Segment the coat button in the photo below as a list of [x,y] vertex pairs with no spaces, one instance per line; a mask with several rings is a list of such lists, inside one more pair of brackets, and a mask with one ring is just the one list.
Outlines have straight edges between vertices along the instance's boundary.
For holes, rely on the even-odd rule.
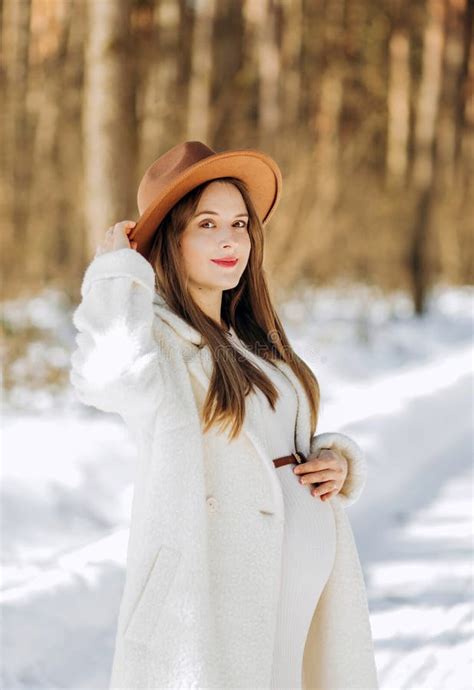
[[216,498],[212,496],[206,499],[207,504],[210,512],[214,512],[217,510],[218,502]]
[[260,513],[265,514],[272,515],[274,514],[274,510],[271,508],[269,507],[267,508],[268,507],[259,509]]

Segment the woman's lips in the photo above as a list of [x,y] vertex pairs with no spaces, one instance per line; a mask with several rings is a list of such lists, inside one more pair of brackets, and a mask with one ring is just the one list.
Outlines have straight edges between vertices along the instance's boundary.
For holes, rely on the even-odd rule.
[[235,266],[238,261],[238,259],[236,259],[232,261],[216,260],[211,260],[212,262],[217,264],[218,265],[227,267],[231,267]]

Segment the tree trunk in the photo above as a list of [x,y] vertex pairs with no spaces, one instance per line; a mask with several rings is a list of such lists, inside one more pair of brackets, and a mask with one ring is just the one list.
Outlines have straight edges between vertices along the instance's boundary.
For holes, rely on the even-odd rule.
[[396,28],[390,38],[389,51],[389,66],[388,107],[388,128],[386,162],[386,172],[387,188],[393,190],[401,188],[405,185],[408,171],[408,140],[409,136],[410,92],[409,43],[407,34],[402,28]]
[[338,166],[340,141],[339,132],[343,100],[344,67],[338,56],[339,44],[343,42],[344,30],[344,3],[337,0],[331,0],[326,7],[324,15],[324,44],[325,60],[322,74],[315,76],[313,80],[313,88],[318,89],[319,99],[312,121],[312,130],[315,138],[314,149],[306,162],[310,165],[303,181],[308,201],[304,222],[298,223],[287,236],[286,245],[282,247],[287,284],[294,282],[304,269],[331,240],[333,236],[331,222],[339,194],[340,176]]
[[138,119],[140,136],[138,162],[138,175],[140,179],[146,169],[162,152],[169,141],[174,141],[178,138],[181,124],[181,116],[178,110],[178,63],[177,59],[180,37],[180,5],[174,0],[154,0],[150,23],[141,53],[140,74],[144,75],[138,103]]
[[284,107],[282,113],[284,120],[284,132],[291,134],[292,130],[297,127],[300,120],[300,113],[302,96],[301,89],[302,84],[301,73],[302,66],[301,62],[303,41],[304,13],[302,0],[283,0],[282,4],[283,12],[283,27],[281,53],[282,73],[282,92],[281,96]]
[[128,219],[127,215],[136,207],[134,181],[135,141],[135,126],[131,68],[134,48],[130,39],[129,22],[131,0],[115,2],[88,0],[87,9],[87,41],[86,45],[83,122],[84,132],[84,196],[85,222],[89,240],[89,250],[93,254],[108,227],[120,221]]
[[258,75],[258,145],[263,149],[268,148],[275,137],[280,123],[279,82],[281,74],[280,55],[276,34],[276,13],[277,9],[276,0],[260,0],[260,2],[254,2],[247,0],[245,7],[246,20],[250,26],[250,31],[252,38],[251,48],[253,52],[252,61],[256,67]]
[[424,313],[426,296],[430,280],[429,253],[431,234],[432,214],[434,199],[434,142],[436,122],[438,115],[444,35],[443,31],[444,13],[444,0],[429,0],[427,22],[424,33],[423,45],[422,72],[419,86],[416,113],[414,162],[412,179],[417,199],[417,207],[415,211],[409,262],[412,293],[416,314]]
[[3,4],[2,21],[2,54],[4,69],[2,76],[3,115],[2,122],[2,139],[0,143],[3,151],[2,179],[0,181],[0,191],[3,200],[2,204],[5,210],[5,225],[2,234],[2,256],[6,257],[10,240],[14,235],[16,243],[24,246],[26,236],[31,176],[31,161],[29,153],[29,126],[27,105],[31,0],[5,0]]
[[194,25],[191,52],[191,72],[189,82],[189,96],[187,117],[187,139],[198,140],[208,143],[212,140],[211,102],[212,68],[212,50],[214,34],[214,18],[216,5],[215,0],[196,0]]

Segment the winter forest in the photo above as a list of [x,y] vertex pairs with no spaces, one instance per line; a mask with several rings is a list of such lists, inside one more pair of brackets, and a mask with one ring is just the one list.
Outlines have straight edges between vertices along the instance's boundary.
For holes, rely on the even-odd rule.
[[321,388],[320,430],[339,430],[354,437],[364,449],[370,471],[362,498],[349,510],[366,582],[381,690],[467,690],[472,687],[473,432],[474,132],[474,0],[0,0],[1,176],[2,342],[1,604],[0,685],[7,690],[106,688],[123,581],[136,455],[134,443],[120,419],[79,403],[69,382],[70,358],[76,336],[70,315],[79,302],[82,276],[107,228],[123,219],[138,220],[137,186],[149,163],[180,141],[200,140],[216,150],[253,148],[266,151],[278,162],[284,178],[281,202],[267,229],[264,266],[273,296],[293,347],[315,372]]
[[10,296],[25,288],[54,283],[76,296],[77,282],[102,230],[119,218],[136,217],[135,186],[153,156],[179,140],[199,139],[221,147],[262,147],[278,160],[286,181],[281,207],[272,224],[267,258],[268,272],[278,271],[278,287],[289,288],[300,282],[326,284],[342,274],[387,290],[406,288],[421,314],[429,287],[440,280],[458,283],[472,282],[472,245],[469,234],[474,208],[472,191],[474,126],[472,30],[473,4],[464,0],[431,0],[372,2],[368,0],[126,0],[114,1],[56,0],[3,0],[1,9],[3,62],[1,146],[5,164],[1,186],[4,214],[4,287]]

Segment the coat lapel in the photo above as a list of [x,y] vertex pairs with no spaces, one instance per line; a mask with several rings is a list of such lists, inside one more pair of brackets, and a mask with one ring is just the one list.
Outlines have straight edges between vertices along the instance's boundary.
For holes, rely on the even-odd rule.
[[[155,313],[161,317],[184,340],[183,345],[186,350],[187,367],[191,374],[202,386],[204,391],[208,391],[213,367],[211,348],[203,344],[200,332],[171,310],[163,297],[159,292],[155,292],[155,296],[153,301]],[[258,409],[253,405],[248,404],[241,433],[246,435],[255,448],[259,458],[271,482],[273,498],[273,505],[266,506],[269,512],[275,512],[284,520],[284,505],[281,485],[275,472],[272,468],[262,441],[259,428],[260,424]],[[306,455],[310,453],[310,412],[309,403],[305,392],[299,380],[287,363],[279,361],[276,365],[287,377],[294,386],[297,396],[297,415],[295,433],[295,449]]]

